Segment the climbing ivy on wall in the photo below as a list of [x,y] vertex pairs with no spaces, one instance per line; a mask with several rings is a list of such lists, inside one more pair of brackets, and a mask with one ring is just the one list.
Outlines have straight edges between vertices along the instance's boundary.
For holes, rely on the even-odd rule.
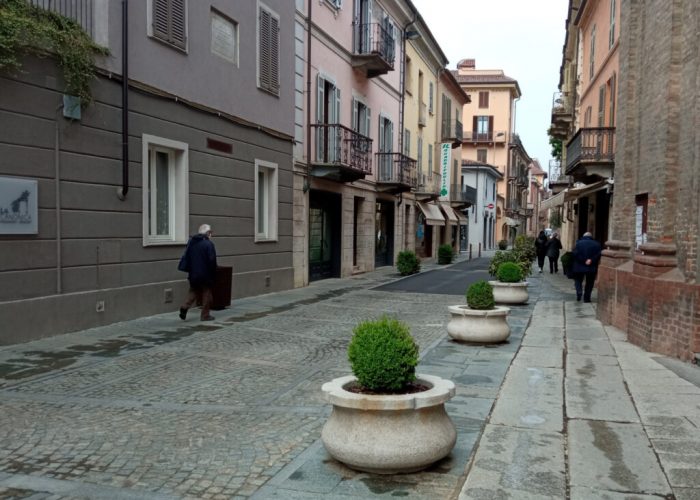
[[48,56],[55,57],[63,73],[67,93],[79,97],[83,106],[92,102],[91,83],[95,76],[94,58],[98,55],[105,55],[109,53],[107,49],[96,44],[78,23],[62,15],[33,6],[25,0],[0,0],[0,70],[10,71],[22,69],[22,57],[27,55]]

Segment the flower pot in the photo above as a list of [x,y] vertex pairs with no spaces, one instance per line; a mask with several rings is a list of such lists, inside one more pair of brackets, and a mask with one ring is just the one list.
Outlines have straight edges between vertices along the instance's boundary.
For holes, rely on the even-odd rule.
[[527,288],[528,282],[524,281],[513,283],[508,283],[497,281],[489,281],[488,283],[493,287],[494,301],[499,304],[523,304],[527,303],[529,296]]
[[460,305],[456,306],[447,306],[452,317],[447,326],[448,333],[453,339],[463,341],[477,343],[495,343],[504,341],[510,336],[510,328],[506,320],[508,314],[510,310],[508,307],[497,306],[493,309],[487,310],[479,310],[471,309],[466,305]]
[[379,395],[356,394],[344,388],[357,380],[354,376],[340,377],[324,384],[322,390],[326,398],[333,406],[333,411],[323,428],[321,436],[325,447],[332,457],[353,469],[380,474],[407,473],[424,469],[449,454],[456,442],[456,430],[444,407],[444,403],[455,395],[455,387],[453,382],[434,376],[417,374],[417,382],[430,386],[429,390],[413,394]]

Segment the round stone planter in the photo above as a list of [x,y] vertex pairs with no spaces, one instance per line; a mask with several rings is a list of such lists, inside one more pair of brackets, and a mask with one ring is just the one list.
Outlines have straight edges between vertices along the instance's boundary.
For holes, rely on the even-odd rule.
[[529,296],[527,288],[528,283],[525,281],[514,283],[508,283],[497,281],[490,281],[488,282],[493,288],[494,299],[497,304],[523,304],[527,303]]
[[453,339],[467,342],[480,343],[495,343],[504,341],[510,336],[510,328],[506,320],[508,314],[510,310],[508,307],[498,306],[490,310],[479,310],[471,309],[466,305],[460,305],[456,306],[447,306],[451,315],[451,319],[447,326],[448,333]]
[[373,395],[359,394],[347,391],[345,387],[357,380],[354,376],[339,377],[321,386],[325,397],[333,406],[333,411],[323,428],[321,436],[325,447],[332,457],[353,469],[380,474],[407,473],[423,469],[448,455],[456,443],[456,428],[444,409],[444,403],[455,395],[454,382],[434,376],[417,374],[417,381],[432,388],[423,392],[401,395]]

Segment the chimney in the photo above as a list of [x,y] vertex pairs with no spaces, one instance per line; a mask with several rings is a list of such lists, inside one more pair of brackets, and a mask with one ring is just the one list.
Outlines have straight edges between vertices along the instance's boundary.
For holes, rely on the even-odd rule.
[[475,69],[475,59],[463,59],[457,64],[458,69]]

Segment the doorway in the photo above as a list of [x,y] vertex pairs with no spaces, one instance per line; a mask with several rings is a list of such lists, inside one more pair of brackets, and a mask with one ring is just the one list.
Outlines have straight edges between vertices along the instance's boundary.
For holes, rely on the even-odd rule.
[[310,195],[309,216],[309,281],[313,281],[340,276],[340,252],[341,198],[338,194],[312,190]]
[[394,206],[393,202],[378,201],[376,204],[375,225],[375,267],[380,267],[389,265],[393,265],[394,226]]

